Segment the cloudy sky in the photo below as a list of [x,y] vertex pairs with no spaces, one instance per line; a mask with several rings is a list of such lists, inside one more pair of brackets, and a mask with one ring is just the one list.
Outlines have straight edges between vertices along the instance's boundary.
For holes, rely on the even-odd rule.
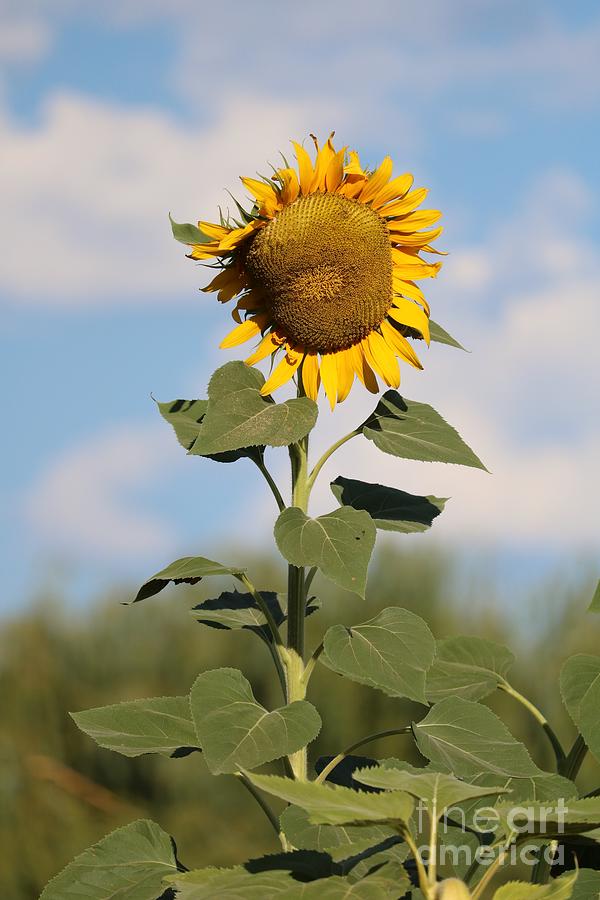
[[[404,395],[434,405],[464,436],[494,473],[394,461],[365,442],[351,444],[326,471],[453,498],[430,535],[406,539],[458,552],[466,559],[486,559],[508,589],[597,559],[600,443],[598,340],[600,329],[599,197],[600,14],[596,3],[498,0],[384,0],[283,4],[258,0],[220,5],[188,0],[109,0],[101,5],[64,0],[0,1],[0,304],[5,403],[0,491],[4,609],[16,608],[47,575],[67,580],[80,603],[119,578],[138,582],[179,553],[217,554],[224,538],[267,547],[273,510],[249,464],[227,467],[186,457],[159,419],[151,398],[203,396],[211,370],[236,354],[215,349],[230,324],[228,313],[197,290],[208,279],[170,238],[167,212],[182,222],[213,217],[228,188],[240,195],[238,174],[252,175],[295,139],[336,130],[340,142],[355,147],[373,165],[389,152],[398,168],[430,188],[431,205],[444,211],[446,263],[429,293],[434,317],[471,349],[468,354],[435,345],[424,357],[425,373],[403,371]],[[322,406],[320,443],[370,410],[372,401],[356,392],[334,417]],[[314,509],[330,508],[326,481]]]

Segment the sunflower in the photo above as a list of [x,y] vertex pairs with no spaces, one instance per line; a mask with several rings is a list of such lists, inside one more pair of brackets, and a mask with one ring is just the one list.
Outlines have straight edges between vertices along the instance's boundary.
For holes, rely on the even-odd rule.
[[192,245],[191,259],[213,262],[220,270],[204,291],[215,292],[222,303],[238,298],[232,316],[238,324],[219,345],[226,350],[260,336],[260,342],[245,362],[250,365],[272,356],[273,368],[261,392],[266,396],[296,376],[305,394],[316,401],[321,383],[332,408],[348,396],[356,376],[373,394],[379,390],[377,375],[391,388],[400,383],[399,359],[421,370],[422,366],[407,337],[429,340],[429,306],[415,280],[436,276],[441,264],[423,259],[420,252],[435,253],[431,245],[443,228],[431,228],[441,216],[440,211],[418,209],[428,193],[424,188],[412,189],[413,175],[405,174],[392,178],[392,160],[387,156],[374,172],[364,169],[356,152],[333,148],[332,135],[321,148],[313,136],[316,152],[314,163],[306,149],[294,142],[298,171],[286,162],[267,179],[240,179],[255,203],[250,213],[240,208],[241,221],[198,222],[206,242]]

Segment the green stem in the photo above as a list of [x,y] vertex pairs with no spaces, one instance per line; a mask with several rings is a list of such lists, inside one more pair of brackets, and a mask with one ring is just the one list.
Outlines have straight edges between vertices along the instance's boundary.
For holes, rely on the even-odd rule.
[[560,772],[566,758],[565,752],[556,734],[545,717],[535,705],[515,689],[506,681],[502,681],[499,685],[499,688],[514,698],[530,712],[543,729],[552,747],[556,758],[557,768]]
[[281,512],[287,507],[276,483],[264,463],[262,456],[259,459],[252,457],[257,467],[264,477],[272,492],[280,512]]
[[405,726],[400,729],[393,729],[375,733],[361,739],[348,747],[329,762],[319,774],[315,780],[316,783],[323,783],[327,777],[345,757],[357,749],[369,743],[385,737],[411,733],[411,726]]
[[400,828],[400,833],[413,855],[416,864],[420,889],[426,899],[431,896],[426,872],[423,863],[421,855],[410,832],[407,828]]
[[307,488],[309,496],[316,479],[322,468],[327,461],[339,447],[360,433],[357,429],[353,431],[336,441],[321,457],[315,465],[308,478]]
[[285,851],[287,843],[281,831],[278,819],[261,794],[243,772],[235,772],[236,775],[261,808],[266,816],[278,837]]
[[571,748],[560,773],[570,780],[574,780],[578,774],[588,749],[584,739],[581,735],[578,735]]
[[307,686],[317,661],[324,649],[324,644],[321,642],[311,656],[306,665],[302,678],[305,687]]
[[318,570],[318,567],[314,566],[309,569],[308,573],[306,574],[304,587],[305,589],[305,599],[308,599],[308,594],[314,578]]

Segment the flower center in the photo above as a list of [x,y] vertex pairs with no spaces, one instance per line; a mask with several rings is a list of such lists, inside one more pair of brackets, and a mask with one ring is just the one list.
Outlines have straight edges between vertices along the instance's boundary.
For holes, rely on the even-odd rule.
[[389,234],[385,223],[368,205],[329,193],[316,193],[301,197],[285,208],[251,239],[245,258],[245,268],[251,284],[262,296],[276,328],[295,345],[324,353],[342,350],[362,340],[385,318],[392,302],[392,261]]

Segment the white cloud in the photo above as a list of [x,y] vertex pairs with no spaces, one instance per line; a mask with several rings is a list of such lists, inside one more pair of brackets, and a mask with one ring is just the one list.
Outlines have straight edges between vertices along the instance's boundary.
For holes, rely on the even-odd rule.
[[147,302],[166,295],[195,298],[195,287],[207,281],[207,275],[182,257],[186,249],[172,240],[167,215],[170,209],[178,221],[218,218],[217,206],[227,206],[226,186],[243,198],[239,174],[252,174],[285,147],[301,123],[320,126],[322,111],[318,103],[309,111],[301,105],[239,94],[234,98],[223,97],[222,111],[202,126],[184,126],[167,114],[153,109],[120,108],[72,95],[60,94],[48,98],[39,127],[20,127],[6,118],[0,123],[3,157],[0,178],[3,212],[0,238],[3,248],[0,288],[20,304],[82,305]]
[[31,63],[38,60],[46,54],[51,44],[52,36],[49,24],[39,17],[35,19],[16,17],[14,18],[6,18],[0,22],[0,62],[11,64]]
[[24,507],[25,519],[44,548],[68,553],[69,557],[119,560],[144,559],[155,554],[166,555],[177,546],[178,535],[168,523],[142,509],[137,496],[164,465],[173,466],[179,457],[171,434],[161,428],[129,425],[115,428],[95,436],[67,451],[51,463],[29,490]]

